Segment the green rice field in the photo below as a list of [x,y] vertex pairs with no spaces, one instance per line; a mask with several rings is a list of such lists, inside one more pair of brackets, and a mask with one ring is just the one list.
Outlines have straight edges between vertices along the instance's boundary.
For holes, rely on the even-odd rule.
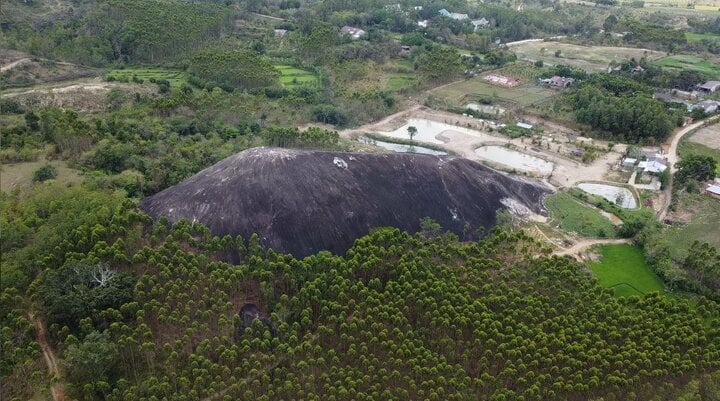
[[687,32],[686,31],[685,36],[688,42],[699,42],[705,39],[716,40],[720,40],[720,35],[707,33],[701,33]]
[[649,268],[645,261],[645,257],[639,248],[631,245],[620,244],[618,245],[606,245],[598,248],[601,258],[600,260],[589,264],[591,269],[596,276],[600,285],[606,288],[612,288],[618,297],[626,297],[634,295],[640,296],[653,292],[659,292],[664,293],[664,288],[662,282]]
[[284,86],[289,87],[306,84],[318,84],[318,78],[313,74],[311,72],[287,65],[276,65],[275,68],[281,73],[280,80]]

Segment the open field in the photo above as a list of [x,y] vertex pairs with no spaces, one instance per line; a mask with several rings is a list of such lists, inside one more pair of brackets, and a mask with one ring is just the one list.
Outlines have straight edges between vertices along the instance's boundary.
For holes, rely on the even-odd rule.
[[[516,45],[511,48],[519,58],[524,58],[532,60],[541,60],[552,65],[563,64],[581,68],[590,71],[605,71],[611,61],[619,62],[633,58],[639,59],[645,56],[649,60],[654,60],[663,57],[667,53],[644,49],[620,47],[586,46],[550,41],[547,42],[528,42]],[[560,57],[554,57],[558,49],[561,53]]]
[[476,101],[483,97],[492,97],[498,102],[508,106],[525,107],[547,102],[553,97],[561,92],[537,85],[534,82],[524,83],[512,88],[504,87],[491,84],[484,80],[481,75],[468,80],[459,82],[431,91],[431,93],[442,98],[456,106],[463,106],[470,102]]
[[698,56],[686,55],[673,55],[653,61],[655,65],[665,68],[680,70],[686,70],[695,71],[716,77],[720,77],[720,60],[704,59]]
[[550,226],[558,226],[562,231],[569,232],[574,232],[584,236],[599,237],[615,237],[616,233],[614,225],[596,209],[582,204],[572,196],[563,192],[559,192],[550,196],[545,199],[545,205],[550,214]]
[[712,149],[717,150],[720,156],[720,122],[700,129],[691,135],[688,139],[689,141],[700,144]]
[[398,91],[404,89],[413,87],[417,83],[417,79],[415,74],[409,73],[392,73],[389,77],[385,87],[387,91]]
[[598,248],[601,257],[600,261],[589,263],[591,269],[596,276],[600,285],[607,288],[613,288],[617,297],[625,297],[635,295],[642,295],[658,291],[664,293],[664,288],[662,282],[647,266],[644,255],[640,249],[634,246],[625,244],[607,245]]
[[183,71],[160,68],[155,68],[150,67],[146,68],[134,68],[116,69],[109,72],[106,76],[107,79],[111,77],[118,81],[128,82],[132,82],[133,76],[144,81],[144,83],[150,83],[150,79],[161,80],[165,80],[169,81],[172,87],[179,87],[187,82],[187,73]]
[[291,87],[304,84],[315,84],[318,82],[318,78],[314,75],[311,72],[287,65],[276,65],[275,68],[281,73],[280,80],[283,85],[287,87]]
[[681,260],[687,256],[687,251],[692,243],[696,240],[709,243],[716,247],[720,247],[720,235],[718,235],[718,227],[720,227],[720,201],[701,194],[693,194],[681,193],[679,200],[677,210],[689,217],[689,223],[682,226],[670,228],[667,232],[666,236],[667,242],[670,246],[671,254],[674,259]]
[[11,164],[3,164],[0,173],[0,191],[5,192],[16,190],[22,190],[30,187],[33,183],[33,173],[41,167],[47,164],[52,165],[57,171],[57,176],[54,180],[63,185],[77,184],[81,182],[81,178],[78,171],[68,167],[64,161],[55,160],[51,161],[40,160],[38,161],[17,163]]
[[720,35],[715,34],[703,33],[685,32],[685,36],[688,42],[699,42],[703,40],[704,39],[716,40],[720,40]]

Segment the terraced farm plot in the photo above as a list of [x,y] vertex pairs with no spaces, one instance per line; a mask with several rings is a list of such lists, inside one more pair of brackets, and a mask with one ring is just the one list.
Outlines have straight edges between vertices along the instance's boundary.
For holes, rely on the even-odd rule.
[[720,60],[716,59],[704,59],[698,56],[684,55],[673,55],[656,60],[654,64],[661,67],[670,69],[695,71],[709,75],[713,77],[720,77]]
[[315,75],[308,71],[287,65],[276,65],[275,67],[280,73],[280,80],[283,85],[287,87],[293,87],[299,85],[308,84],[312,85],[318,83],[318,79]]
[[606,288],[612,288],[618,297],[626,297],[634,295],[640,296],[653,292],[659,292],[664,293],[664,288],[662,282],[649,268],[645,261],[645,257],[640,249],[632,245],[620,244],[618,245],[606,245],[598,248],[601,257],[600,261],[589,263],[591,269],[596,276],[600,285]]
[[567,232],[574,232],[584,236],[601,237],[616,237],[615,227],[610,220],[602,215],[599,210],[583,204],[575,199],[567,193],[560,192],[546,198],[544,203],[550,214],[551,219],[550,224],[553,226],[559,226],[560,230]]
[[111,77],[119,81],[132,82],[133,77],[143,80],[144,83],[150,83],[150,79],[159,80],[166,80],[170,82],[171,87],[179,87],[188,82],[187,81],[188,75],[185,71],[159,68],[126,68],[124,69],[116,69],[109,72],[106,77]]
[[499,102],[511,106],[523,107],[545,103],[561,92],[540,86],[534,83],[524,83],[512,88],[497,86],[489,83],[480,76],[471,79],[451,84],[432,91],[432,93],[457,106],[463,106],[470,102],[475,101],[483,97],[493,97]]
[[[590,71],[601,72],[606,70],[611,61],[619,62],[633,58],[639,59],[645,56],[649,60],[654,60],[663,57],[667,53],[644,49],[621,47],[591,46],[584,46],[566,43],[549,41],[551,42],[528,42],[512,46],[511,50],[515,52],[519,59],[542,60],[547,64],[557,65],[562,64],[581,68]],[[555,57],[555,53],[560,50],[560,57]]]

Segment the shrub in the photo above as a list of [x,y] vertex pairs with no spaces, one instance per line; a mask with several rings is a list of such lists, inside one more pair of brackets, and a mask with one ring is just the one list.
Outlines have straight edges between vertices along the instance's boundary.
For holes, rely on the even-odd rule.
[[41,167],[33,173],[33,182],[43,182],[57,177],[57,171],[53,166],[49,164]]

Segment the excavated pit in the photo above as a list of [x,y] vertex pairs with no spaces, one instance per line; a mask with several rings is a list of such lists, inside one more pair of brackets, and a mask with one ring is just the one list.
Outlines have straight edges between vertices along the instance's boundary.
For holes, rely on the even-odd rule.
[[473,230],[481,226],[488,229],[495,225],[497,211],[511,208],[514,213],[544,213],[540,199],[550,191],[537,182],[511,177],[469,160],[457,157],[413,154],[379,154],[256,148],[247,150],[227,158],[174,186],[147,198],[141,204],[141,209],[155,219],[166,215],[172,223],[184,218],[206,224],[213,234],[249,237],[253,233],[257,233],[268,248],[302,257],[325,249],[340,255],[352,245],[355,239],[368,233],[373,227],[392,226],[411,232],[418,232],[420,218],[430,217],[446,229],[461,235],[468,224]]

